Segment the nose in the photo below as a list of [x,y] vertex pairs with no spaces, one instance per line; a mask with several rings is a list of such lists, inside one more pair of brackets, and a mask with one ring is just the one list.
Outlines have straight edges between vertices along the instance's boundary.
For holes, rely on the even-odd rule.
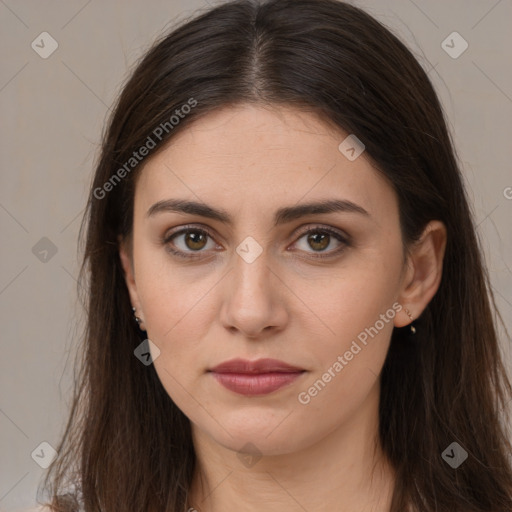
[[257,259],[249,263],[235,253],[233,267],[226,277],[225,286],[223,293],[224,300],[221,310],[221,321],[225,328],[233,333],[238,332],[246,338],[257,339],[270,335],[283,329],[288,321],[288,313],[286,307],[285,286],[281,277],[269,267],[264,251]]

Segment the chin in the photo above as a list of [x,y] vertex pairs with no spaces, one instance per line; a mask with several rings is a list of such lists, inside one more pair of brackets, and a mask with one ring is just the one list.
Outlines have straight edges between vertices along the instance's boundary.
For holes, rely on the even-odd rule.
[[220,439],[216,438],[216,442],[229,449],[241,456],[247,454],[254,456],[257,458],[263,456],[276,456],[290,454],[300,449],[300,444],[288,436],[278,436],[274,439],[261,434],[251,435],[250,433],[242,434],[231,437],[228,435],[223,435]]
[[[268,456],[289,454],[307,446],[308,441],[302,430],[289,418],[283,421],[281,417],[276,419],[275,414],[269,415],[260,414],[256,421],[253,415],[246,414],[230,421],[227,415],[222,415],[222,427],[215,422],[209,422],[208,426],[199,427],[205,432],[217,443],[237,453],[243,451],[249,452],[254,451],[258,454]],[[264,421],[266,416],[269,421]]]

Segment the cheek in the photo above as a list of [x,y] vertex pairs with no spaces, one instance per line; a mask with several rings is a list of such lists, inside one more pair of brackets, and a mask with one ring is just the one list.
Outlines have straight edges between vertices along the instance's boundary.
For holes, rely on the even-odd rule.
[[148,338],[159,348],[160,353],[154,362],[155,369],[167,393],[181,409],[193,415],[194,401],[190,399],[190,394],[211,361],[210,355],[215,353],[215,346],[205,346],[204,340],[212,339],[209,333],[216,321],[216,303],[219,299],[215,287],[219,280],[217,273],[205,272],[200,266],[185,268],[178,268],[170,263],[166,255],[148,253],[139,257],[138,291],[144,313]]
[[[208,333],[215,320],[215,311],[212,306],[213,294],[209,293],[214,283],[210,283],[210,279],[200,280],[192,282],[176,272],[170,273],[170,268],[157,272],[147,273],[141,291],[148,338],[159,347],[160,354],[154,361],[155,370],[165,390],[175,404],[191,418],[200,418],[203,411],[200,405],[204,405],[204,395],[195,391],[205,369],[205,347],[202,340],[208,339]],[[190,398],[197,394],[199,401]],[[210,352],[216,347],[209,347]]]
[[[388,351],[396,313],[391,292],[385,288],[381,289],[368,286],[365,293],[351,291],[352,278],[339,286],[330,289],[342,299],[331,297],[331,301],[321,302],[320,315],[329,330],[323,329],[323,335],[317,334],[303,341],[302,350],[309,355],[312,362],[311,373],[297,392],[296,401],[303,414],[312,415],[332,426],[340,422],[349,421],[367,401],[369,394],[373,399],[377,395],[374,390]],[[354,278],[357,283],[361,282]]]
[[400,306],[395,300],[400,272],[399,260],[385,262],[381,259],[364,258],[358,264],[348,265],[335,276],[316,280],[314,285],[304,285],[297,291],[298,295],[307,297],[307,304],[315,314],[304,315],[308,323],[304,330],[312,334],[301,341],[302,350],[310,355],[314,371],[301,390],[306,394],[303,400],[313,405],[313,409],[333,400],[348,406],[359,403],[374,385],[385,361],[394,324],[394,319]]
[[159,344],[166,345],[171,342],[189,337],[194,338],[194,332],[189,329],[201,331],[202,326],[209,320],[207,316],[208,308],[204,306],[208,301],[208,292],[215,283],[213,276],[200,266],[182,267],[171,261],[171,257],[163,247],[159,248],[152,247],[145,241],[140,244],[138,252],[135,256],[137,289],[148,331]]
[[[396,313],[392,308],[398,294],[401,267],[399,256],[385,259],[376,250],[374,254],[358,255],[348,259],[344,265],[331,272],[316,275],[314,280],[298,280],[294,283],[293,292],[303,301],[307,308],[302,308],[302,313],[294,312],[308,321],[308,330],[318,335],[318,339],[323,341],[320,346],[322,350],[328,352],[341,349],[360,334],[378,322],[377,328],[389,336],[392,330],[393,319]],[[384,326],[380,320],[381,315],[385,315]]]
[[144,313],[148,332],[148,337],[158,345],[161,350],[175,356],[191,357],[200,350],[200,341],[206,337],[209,327],[214,321],[215,310],[211,303],[213,295],[209,293],[212,285],[208,286],[208,282],[194,284],[175,278],[170,282],[161,276],[158,280],[153,282],[147,281],[142,292]]

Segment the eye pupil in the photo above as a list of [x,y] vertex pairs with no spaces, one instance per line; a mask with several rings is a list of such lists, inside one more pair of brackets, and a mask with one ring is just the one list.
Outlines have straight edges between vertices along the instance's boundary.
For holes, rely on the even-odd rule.
[[[320,249],[321,250],[325,249],[328,245],[330,235],[321,233],[316,233],[308,236],[308,242],[313,242],[312,248]],[[322,240],[323,241],[318,242],[318,238],[319,236]],[[320,247],[315,247],[315,245],[317,245],[320,244]],[[324,242],[327,241],[327,243],[321,243]]]
[[[207,239],[203,233],[195,232],[188,232],[185,236],[185,244],[186,242],[188,248],[195,250],[198,250],[203,248]],[[202,238],[202,243],[198,240]],[[191,242],[192,246],[188,243]],[[196,245],[199,244],[199,246]]]

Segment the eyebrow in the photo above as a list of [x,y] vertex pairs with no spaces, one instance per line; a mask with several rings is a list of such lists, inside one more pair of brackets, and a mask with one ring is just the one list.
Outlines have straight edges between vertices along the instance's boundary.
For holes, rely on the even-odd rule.
[[[332,199],[279,208],[276,212],[274,218],[274,226],[284,224],[305,216],[315,214],[327,214],[341,212],[361,214],[370,218],[370,214],[362,207],[348,200]],[[228,212],[222,209],[216,209],[204,203],[192,201],[176,199],[168,199],[159,201],[151,206],[147,212],[146,217],[151,217],[159,213],[168,212],[183,213],[197,215],[219,221],[228,225],[233,225],[233,218]]]

